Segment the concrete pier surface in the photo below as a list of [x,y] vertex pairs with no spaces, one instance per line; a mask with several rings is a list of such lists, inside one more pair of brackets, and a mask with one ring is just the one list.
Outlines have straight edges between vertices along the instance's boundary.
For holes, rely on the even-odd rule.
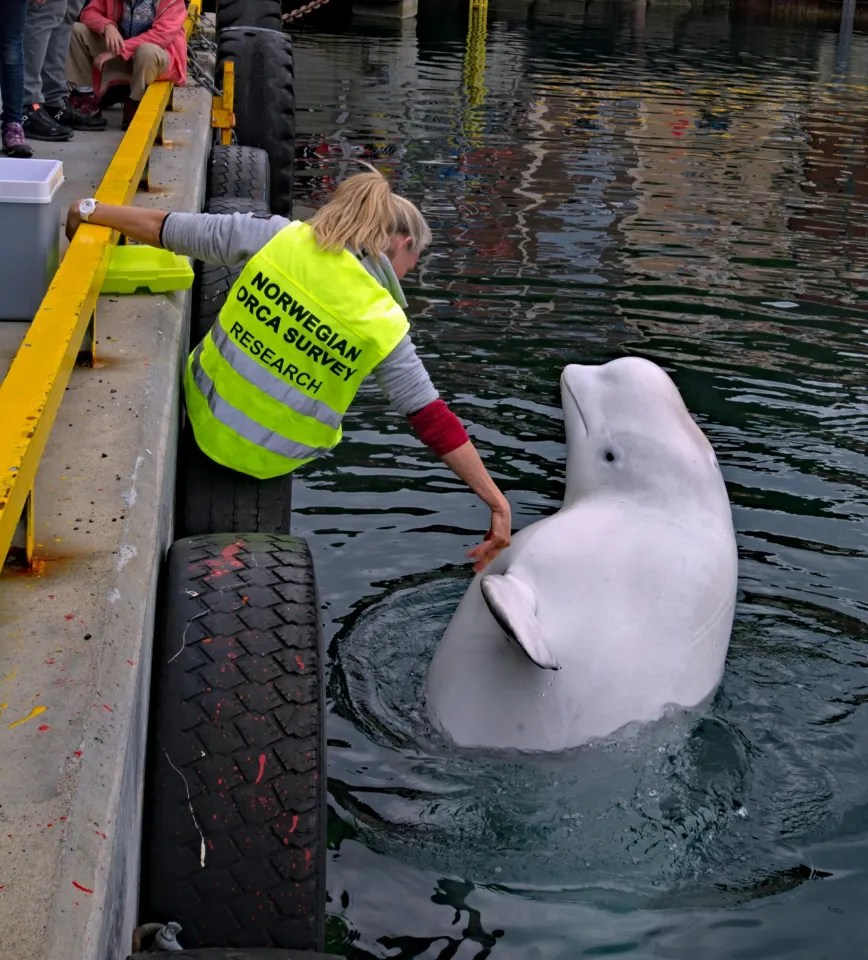
[[[36,567],[28,573],[7,567],[0,579],[0,915],[5,953],[35,960],[113,960],[127,956],[137,915],[140,816],[153,624],[158,573],[172,534],[175,452],[180,374],[186,354],[190,291],[172,294],[101,297],[97,317],[97,365],[74,370],[37,477]],[[138,194],[134,203],[176,210],[200,210],[210,138],[210,95],[193,85],[174,91],[174,111],[165,115],[165,145],[153,147],[150,192]],[[64,160],[63,204],[93,194],[121,138],[119,109],[111,109],[107,132],[78,132],[69,144],[34,144],[38,156]],[[27,325],[0,322],[0,374],[4,376]]]

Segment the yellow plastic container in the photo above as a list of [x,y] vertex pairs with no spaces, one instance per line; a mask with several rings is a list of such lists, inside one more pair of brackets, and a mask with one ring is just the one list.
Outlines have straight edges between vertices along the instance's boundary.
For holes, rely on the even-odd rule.
[[145,245],[126,244],[115,247],[101,291],[105,294],[162,293],[187,289],[193,284],[193,270],[187,258],[169,251]]

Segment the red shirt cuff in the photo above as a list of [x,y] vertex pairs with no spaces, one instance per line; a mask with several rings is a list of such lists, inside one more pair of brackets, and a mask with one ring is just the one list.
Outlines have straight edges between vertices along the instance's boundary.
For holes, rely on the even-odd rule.
[[410,425],[421,441],[433,451],[438,457],[442,457],[468,442],[469,438],[464,427],[442,399],[437,399],[408,417]]

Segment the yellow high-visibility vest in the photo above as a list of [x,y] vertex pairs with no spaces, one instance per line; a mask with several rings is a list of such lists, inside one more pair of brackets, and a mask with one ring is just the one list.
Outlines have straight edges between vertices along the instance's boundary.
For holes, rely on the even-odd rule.
[[297,221],[284,228],[250,259],[232,288],[214,326],[189,357],[185,377],[186,407],[198,445],[210,458],[227,467],[263,479],[283,475],[333,448],[342,439],[341,421],[364,378],[395,348],[410,327],[402,308],[350,252],[325,252],[317,245],[311,226]]

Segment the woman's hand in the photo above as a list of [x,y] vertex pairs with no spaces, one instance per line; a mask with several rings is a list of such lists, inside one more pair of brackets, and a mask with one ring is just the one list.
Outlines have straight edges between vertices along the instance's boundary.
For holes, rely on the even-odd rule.
[[119,30],[115,24],[110,23],[106,25],[103,31],[102,36],[106,44],[107,50],[112,56],[104,59],[102,64],[98,62],[105,57],[105,54],[100,54],[95,61],[95,65],[100,69],[107,60],[119,55],[123,52],[124,46],[124,40]]
[[472,549],[467,555],[475,560],[473,568],[476,572],[483,570],[498,554],[510,544],[511,532],[511,511],[509,503],[486,470],[472,442],[468,439],[463,444],[448,453],[442,454],[441,458],[454,473],[467,484],[470,488],[491,509],[491,525],[483,543]]
[[99,54],[94,60],[94,68],[97,70],[102,71],[107,63],[117,56],[109,51],[106,51]]
[[475,560],[473,567],[475,572],[480,572],[504,549],[510,545],[511,539],[511,511],[508,503],[505,499],[503,504],[492,508],[490,528],[482,543],[470,550],[467,555]]
[[79,200],[75,200],[70,205],[67,212],[65,227],[65,233],[68,240],[72,240],[79,227],[82,222],[79,210]]

